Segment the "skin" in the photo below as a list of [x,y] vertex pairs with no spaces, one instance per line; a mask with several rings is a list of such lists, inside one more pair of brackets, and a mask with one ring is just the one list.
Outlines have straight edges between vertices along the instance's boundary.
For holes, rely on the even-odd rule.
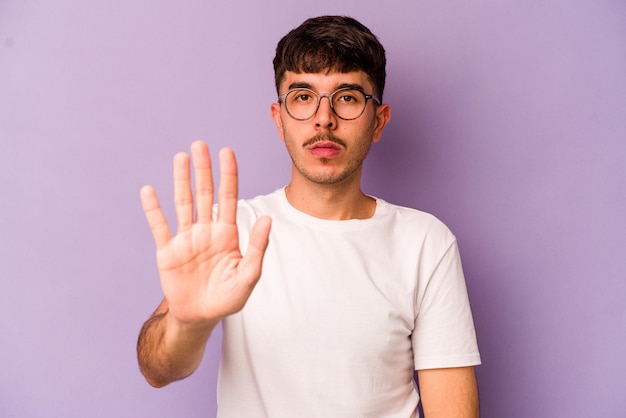
[[[335,220],[350,219],[361,219],[371,217],[375,209],[375,201],[361,192],[360,184],[362,171],[362,164],[369,151],[371,144],[379,141],[384,127],[391,118],[390,106],[384,104],[376,107],[371,100],[360,118],[347,121],[338,118],[331,109],[328,99],[322,99],[317,112],[310,120],[298,121],[289,116],[283,106],[277,103],[271,104],[271,115],[277,127],[279,138],[284,142],[292,160],[292,168],[291,181],[286,190],[287,199],[297,209],[316,217]],[[287,71],[281,84],[281,93],[286,92],[293,85],[309,86],[318,93],[330,93],[346,84],[361,86],[366,93],[371,93],[373,88],[366,74],[362,72],[338,73],[298,74]],[[325,145],[335,147],[332,155],[321,155],[314,148]],[[341,145],[332,143],[327,139],[337,137]],[[317,137],[321,138],[318,143],[311,140]]]
[[474,367],[461,367],[457,368],[431,369],[418,371],[420,395],[425,418],[479,418],[479,399]]
[[[153,315],[143,326],[138,340],[138,355],[140,367],[148,383],[157,388],[190,375],[200,364],[208,338],[216,325],[225,317],[242,309],[260,277],[263,256],[267,247],[271,221],[267,216],[259,218],[252,230],[249,247],[245,255],[239,252],[236,218],[237,190],[237,168],[233,151],[226,149],[220,151],[220,178],[217,220],[211,219],[214,193],[211,162],[207,145],[200,141],[192,143],[191,150],[196,184],[194,192],[191,185],[191,162],[188,154],[178,153],[174,159],[175,201],[178,229],[176,234],[172,235],[154,190],[148,185],[141,190],[142,205],[157,247],[157,264],[165,297]],[[390,106],[369,101],[363,115],[357,119],[348,121],[338,118],[331,109],[328,99],[322,99],[317,114],[305,121],[297,121],[290,117],[279,103],[272,104],[270,110],[280,138],[284,142],[292,161],[291,181],[286,188],[287,199],[296,209],[315,217],[332,220],[365,219],[374,215],[376,202],[361,191],[362,165],[372,144],[380,140],[383,129],[391,117]],[[448,417],[478,417],[478,398],[473,367],[425,370],[418,372],[423,406],[427,418]],[[348,73],[286,73],[281,84],[281,95],[292,86],[306,86],[321,94],[331,93],[345,84],[360,86],[367,94],[376,94],[366,74],[360,71]]]
[[190,375],[200,364],[206,343],[212,331],[222,318],[238,311],[243,307],[260,276],[262,259],[267,246],[271,220],[267,217],[260,217],[252,229],[248,251],[243,255],[239,252],[236,220],[237,188],[237,169],[234,154],[230,149],[220,151],[220,187],[218,195],[219,210],[216,221],[212,220],[213,188],[211,165],[207,144],[195,141],[191,146],[196,178],[195,196],[196,220],[193,215],[194,199],[191,188],[190,161],[186,154],[177,154],[174,159],[175,205],[178,221],[178,232],[173,236],[161,209],[155,191],[148,185],[141,190],[141,199],[145,214],[156,244],[157,262],[164,299],[153,315],[143,326],[138,343],[138,356],[140,367],[146,379],[152,386],[160,387]]

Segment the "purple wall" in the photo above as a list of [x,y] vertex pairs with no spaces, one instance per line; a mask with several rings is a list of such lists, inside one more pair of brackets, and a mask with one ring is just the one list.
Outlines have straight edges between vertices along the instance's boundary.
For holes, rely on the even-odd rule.
[[140,207],[137,190],[146,182],[156,186],[166,204],[171,200],[171,156],[197,138],[207,139],[214,150],[227,144],[237,151],[241,169],[241,195],[246,198],[282,186],[289,176],[289,162],[269,117],[269,103],[275,100],[271,62],[277,39],[308,16],[330,13],[354,15],[373,29],[388,49],[389,77],[385,98],[393,107],[393,121],[368,160],[364,189],[387,200],[433,212],[446,222],[459,237],[484,364],[478,369],[484,417],[618,417],[626,412],[623,382],[626,371],[626,221],[626,3],[622,1],[368,1],[266,2],[153,1],[47,2],[0,0],[0,187],[3,192],[0,221],[0,411],[1,417],[212,417],[219,338],[213,338],[200,371],[187,380],[158,391],[147,386],[136,369],[135,348],[137,330],[161,298],[150,235]]

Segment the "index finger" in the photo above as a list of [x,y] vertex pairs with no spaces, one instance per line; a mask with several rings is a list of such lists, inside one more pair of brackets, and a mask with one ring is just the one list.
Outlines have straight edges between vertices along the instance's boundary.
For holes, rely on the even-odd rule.
[[236,161],[233,149],[225,148],[220,150],[219,156],[220,164],[220,182],[218,194],[218,221],[234,224],[236,221],[236,214],[238,195],[238,173]]

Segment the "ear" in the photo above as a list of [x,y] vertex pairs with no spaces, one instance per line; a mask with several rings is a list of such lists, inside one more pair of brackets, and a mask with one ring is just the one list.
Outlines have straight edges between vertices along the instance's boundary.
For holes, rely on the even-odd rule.
[[278,103],[272,103],[271,107],[270,108],[271,116],[273,120],[276,125],[279,137],[283,141],[285,140],[284,136],[284,132],[282,120],[281,115],[281,105]]
[[382,131],[386,124],[390,121],[391,117],[391,107],[387,104],[382,104],[377,106],[376,111],[372,140],[375,143],[379,141],[382,135]]

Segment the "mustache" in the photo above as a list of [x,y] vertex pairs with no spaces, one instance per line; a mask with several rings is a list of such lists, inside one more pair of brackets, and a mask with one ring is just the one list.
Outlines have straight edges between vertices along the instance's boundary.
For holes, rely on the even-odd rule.
[[303,147],[311,146],[319,142],[325,141],[333,143],[345,148],[346,146],[346,142],[338,137],[331,133],[321,133],[316,135],[308,140],[303,144]]

